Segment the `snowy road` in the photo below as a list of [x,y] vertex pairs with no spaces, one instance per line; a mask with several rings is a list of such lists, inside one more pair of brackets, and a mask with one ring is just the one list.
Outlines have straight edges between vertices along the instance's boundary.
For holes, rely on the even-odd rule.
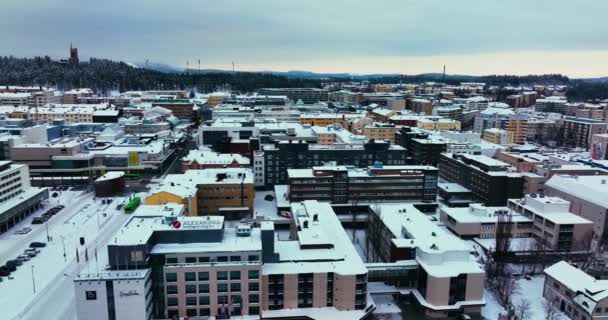
[[[82,264],[76,264],[76,251],[78,247],[80,259],[84,260],[84,250],[88,247],[88,255],[92,260],[94,253],[94,247],[103,247],[114,233],[129,216],[115,210],[116,203],[123,199],[115,199],[111,205],[102,205],[99,200],[95,201],[92,193],[70,192],[63,192],[58,199],[51,199],[47,209],[61,202],[66,208],[48,221],[49,235],[53,238],[39,255],[26,262],[10,275],[15,279],[0,282],[0,308],[3,312],[3,318],[8,319],[72,319],[74,314],[72,280],[69,276],[77,274]],[[0,256],[3,260],[15,258],[33,241],[47,242],[45,225],[31,225],[31,217],[1,237],[2,245]],[[13,232],[25,226],[34,229],[28,235],[15,235]],[[86,242],[84,247],[79,244],[80,237],[84,237]],[[40,215],[46,209],[34,215]]]

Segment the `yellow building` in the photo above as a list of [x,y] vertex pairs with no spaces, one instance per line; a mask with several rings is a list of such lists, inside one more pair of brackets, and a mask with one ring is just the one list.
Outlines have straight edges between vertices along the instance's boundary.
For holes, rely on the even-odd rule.
[[215,169],[188,170],[183,174],[176,174],[168,175],[162,183],[151,191],[149,197],[145,199],[145,204],[179,203],[184,205],[189,215],[222,215],[228,218],[237,218],[252,217],[255,194],[253,173],[251,168],[213,168]]
[[520,120],[513,119],[511,120],[507,120],[505,124],[505,128],[509,133],[512,137],[510,143],[519,144],[523,144],[526,142],[527,130],[527,124],[528,124],[527,120],[519,119]]
[[371,125],[365,126],[362,131],[362,134],[369,139],[389,141],[391,144],[395,143],[395,134],[398,130],[397,125],[391,124],[376,123]]
[[313,126],[320,126],[324,127],[336,123],[340,124],[344,128],[349,128],[348,122],[344,114],[339,114],[326,113],[322,114],[305,114],[300,116],[300,122],[303,124],[307,124]]
[[417,127],[423,129],[437,131],[461,131],[461,124],[459,121],[450,119],[436,119],[422,118],[417,121]]
[[483,131],[482,138],[484,140],[491,143],[498,144],[500,145],[509,144],[509,135],[507,131],[505,130],[494,128],[490,128],[492,129],[487,129]]

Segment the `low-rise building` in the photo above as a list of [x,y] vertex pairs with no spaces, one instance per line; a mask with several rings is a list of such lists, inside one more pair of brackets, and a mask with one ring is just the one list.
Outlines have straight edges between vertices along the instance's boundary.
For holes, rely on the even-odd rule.
[[371,140],[372,139],[380,141],[388,141],[391,143],[395,143],[395,134],[400,128],[394,124],[384,123],[379,123],[378,122],[365,126],[362,131],[362,134],[366,137]]
[[587,320],[604,319],[608,311],[608,280],[598,280],[581,270],[569,264],[565,261],[560,261],[544,270],[545,278],[543,290],[543,296],[551,307],[564,313],[571,319],[578,320]]
[[206,147],[199,147],[199,149],[191,150],[187,155],[182,158],[182,171],[198,169],[217,168],[227,168],[250,167],[250,159],[238,154],[226,154],[212,151],[212,150]]
[[422,118],[417,121],[416,126],[421,129],[437,131],[461,131],[461,125],[460,121],[455,120],[451,119],[444,119],[446,118],[436,119]]

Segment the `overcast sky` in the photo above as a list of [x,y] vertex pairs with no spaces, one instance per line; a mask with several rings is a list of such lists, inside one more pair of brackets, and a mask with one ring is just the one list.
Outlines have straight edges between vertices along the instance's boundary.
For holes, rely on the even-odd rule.
[[233,60],[238,70],[307,70],[320,72],[397,73],[413,74],[427,72],[440,72],[445,63],[450,74],[495,74],[560,73],[580,77],[608,76],[608,0],[364,0],[163,0],[0,0],[0,55],[30,56],[47,54],[55,58],[67,56],[70,40],[78,47],[81,57],[101,57],[132,62],[152,61],[183,67],[188,59],[194,68],[199,58],[203,68],[230,69]]

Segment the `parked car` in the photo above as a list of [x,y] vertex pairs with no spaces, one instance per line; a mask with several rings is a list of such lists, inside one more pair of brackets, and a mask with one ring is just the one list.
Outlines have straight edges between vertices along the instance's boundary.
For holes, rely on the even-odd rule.
[[23,262],[29,261],[32,258],[26,255],[21,255],[17,257],[16,260]]
[[8,276],[10,275],[12,271],[6,266],[1,266],[0,269],[0,275],[1,277]]
[[17,270],[17,266],[15,265],[10,264],[9,266],[9,264],[5,264],[5,266],[3,267],[5,267],[11,272],[13,272]]
[[46,247],[46,243],[42,242],[31,242],[29,246],[31,248],[41,248]]
[[34,219],[33,217],[32,224],[41,224],[45,222],[45,220],[43,218],[39,217],[35,217]]
[[41,252],[39,249],[31,248],[27,249],[26,250],[25,248],[24,253],[33,253],[37,254]]
[[27,227],[23,227],[25,228],[20,229],[15,232],[15,234],[25,234],[29,233],[32,229]]
[[59,208],[59,210],[63,209],[66,207],[63,205],[59,205],[55,207],[58,208]]
[[12,260],[8,260],[6,263],[7,266],[20,266],[24,263],[23,262],[16,259]]

